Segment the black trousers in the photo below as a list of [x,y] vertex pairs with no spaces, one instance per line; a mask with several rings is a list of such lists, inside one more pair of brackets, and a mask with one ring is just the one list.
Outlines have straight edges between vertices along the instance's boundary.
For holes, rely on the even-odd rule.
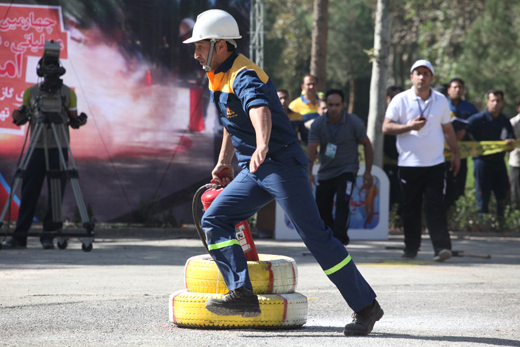
[[[347,234],[349,225],[350,215],[350,198],[354,189],[356,178],[355,173],[345,173],[335,178],[326,180],[319,180],[316,189],[316,201],[320,215],[326,225],[333,230],[333,235],[343,243],[348,243],[348,238]],[[335,215],[333,218],[333,202],[336,194],[336,208]]]
[[[46,175],[45,153],[44,149],[36,148],[31,157],[24,175],[22,185],[22,192],[18,218],[15,229],[13,233],[14,237],[23,242],[25,242],[29,230],[32,224],[38,202]],[[50,182],[47,178],[48,194],[48,205],[46,214],[43,223],[43,232],[60,230],[62,227],[62,222],[53,222],[52,217],[52,206]],[[59,153],[57,148],[52,148],[48,150],[49,156],[49,165],[51,170],[60,170],[60,162]],[[62,200],[65,190],[66,178],[62,178],[61,183],[61,190]],[[67,149],[62,149],[63,154],[66,161],[68,160],[68,156]]]
[[435,254],[444,249],[451,249],[451,243],[450,236],[448,231],[446,210],[444,206],[445,176],[445,164],[443,163],[430,167],[399,167],[399,175],[402,194],[402,212],[406,250],[418,251],[421,245],[422,221],[422,216],[421,218],[423,198],[424,197],[426,221],[427,226]]

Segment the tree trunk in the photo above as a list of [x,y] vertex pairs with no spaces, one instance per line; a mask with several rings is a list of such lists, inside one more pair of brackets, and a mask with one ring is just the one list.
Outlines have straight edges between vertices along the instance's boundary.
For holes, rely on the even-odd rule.
[[328,25],[328,0],[314,0],[314,13],[312,37],[311,59],[310,68],[310,73],[317,77],[317,90],[321,92],[325,92],[326,82],[326,69],[327,47]]
[[383,140],[382,125],[384,118],[386,107],[386,90],[389,54],[390,42],[390,26],[391,17],[390,12],[391,0],[378,0],[375,21],[374,46],[374,53],[375,59],[373,63],[370,90],[370,100],[367,133],[374,149],[374,165],[378,166],[382,168],[383,164]]
[[355,94],[355,79],[352,75],[349,81],[349,98],[348,113],[352,113],[354,112]]

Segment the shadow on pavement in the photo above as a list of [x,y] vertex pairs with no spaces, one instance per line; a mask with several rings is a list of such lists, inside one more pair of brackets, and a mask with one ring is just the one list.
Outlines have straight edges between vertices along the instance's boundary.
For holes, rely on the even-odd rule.
[[481,344],[499,346],[519,346],[519,341],[517,340],[502,339],[496,338],[475,337],[457,336],[426,336],[403,334],[384,334],[372,333],[369,337],[376,338],[380,338],[387,339],[391,338],[396,339],[417,340],[417,344],[421,341],[427,341],[450,342],[463,342],[475,344]]

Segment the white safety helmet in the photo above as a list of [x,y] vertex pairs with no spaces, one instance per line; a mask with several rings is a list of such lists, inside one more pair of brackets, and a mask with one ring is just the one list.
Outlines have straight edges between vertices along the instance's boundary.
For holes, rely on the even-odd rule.
[[241,37],[236,20],[231,15],[225,11],[217,9],[211,9],[213,10],[208,10],[198,15],[192,33],[192,37],[182,42],[185,44],[193,43],[204,40],[210,40],[211,44],[209,54],[206,65],[202,66],[204,70],[209,71],[214,45],[217,41],[224,40],[230,43],[237,47],[235,39],[240,39]]

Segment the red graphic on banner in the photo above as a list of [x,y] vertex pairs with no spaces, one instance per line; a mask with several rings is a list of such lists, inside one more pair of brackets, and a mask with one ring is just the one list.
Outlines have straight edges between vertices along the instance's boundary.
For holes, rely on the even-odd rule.
[[60,7],[43,7],[16,5],[0,4],[0,12],[2,19],[0,24],[0,133],[24,135],[24,131],[12,123],[11,116],[12,111],[20,106],[23,100],[23,91],[34,83],[27,82],[27,62],[29,57],[41,57],[43,53],[44,42],[52,39],[61,43],[61,52],[60,59],[67,59],[68,47],[67,33],[63,29],[61,11]]

